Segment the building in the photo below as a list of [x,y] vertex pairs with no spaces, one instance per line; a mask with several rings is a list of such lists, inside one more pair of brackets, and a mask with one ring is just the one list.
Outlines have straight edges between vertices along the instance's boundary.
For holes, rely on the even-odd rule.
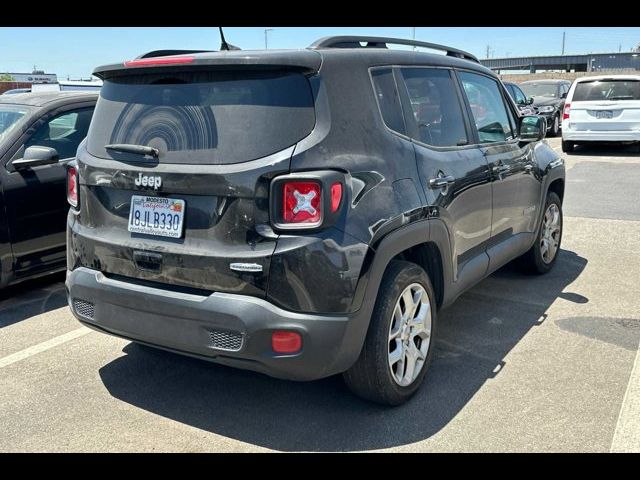
[[616,53],[606,53],[575,55],[541,56],[516,57],[484,59],[479,61],[485,66],[499,73],[505,70],[527,70],[531,73],[536,73],[537,70],[559,70],[567,72],[596,72],[606,70],[609,74],[613,70],[620,70],[620,73],[634,71],[640,71],[640,52],[618,52]]
[[0,73],[0,94],[1,94],[8,90],[18,88],[28,88],[35,84],[40,84],[57,83],[57,75],[44,73],[44,71],[35,70],[30,73]]

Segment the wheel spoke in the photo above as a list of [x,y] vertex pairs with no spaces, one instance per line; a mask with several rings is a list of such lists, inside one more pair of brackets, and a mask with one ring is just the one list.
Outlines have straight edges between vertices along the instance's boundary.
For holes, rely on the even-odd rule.
[[402,342],[398,342],[397,341],[395,350],[392,351],[389,355],[389,361],[390,367],[394,365],[402,359],[404,355],[404,348]]

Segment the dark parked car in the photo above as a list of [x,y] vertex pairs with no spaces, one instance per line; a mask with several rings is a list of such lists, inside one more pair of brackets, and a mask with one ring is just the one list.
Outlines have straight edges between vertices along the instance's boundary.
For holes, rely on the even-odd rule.
[[31,89],[29,88],[18,88],[14,89],[6,90],[6,91],[1,94],[3,95],[11,95],[16,94],[27,93],[31,92]]
[[535,113],[543,116],[547,119],[548,133],[551,136],[557,136],[562,124],[562,114],[565,101],[568,92],[572,82],[565,80],[534,80],[520,83],[519,85],[524,93],[529,97],[533,98],[533,106]]
[[63,270],[65,266],[65,222],[69,208],[66,198],[66,175],[65,164],[74,157],[78,146],[87,133],[98,95],[72,92],[58,93],[28,93],[0,96],[0,287],[37,276]]
[[533,104],[533,98],[526,96],[518,86],[517,84],[510,82],[503,82],[507,91],[512,99],[516,104],[519,110],[521,115],[532,115],[536,113],[531,105]]
[[[194,52],[162,56],[147,55],[131,61],[97,68],[94,73],[104,81],[89,135],[79,148],[76,163],[69,165],[68,265],[67,282],[70,309],[81,322],[97,330],[175,352],[293,380],[313,380],[343,372],[348,386],[361,397],[387,404],[402,404],[418,389],[433,354],[438,310],[505,263],[517,258],[529,272],[547,273],[556,261],[562,234],[563,161],[544,141],[544,118],[519,115],[498,77],[468,53],[439,45],[387,38],[328,37],[303,50]],[[442,49],[447,55],[388,49],[387,43]]]

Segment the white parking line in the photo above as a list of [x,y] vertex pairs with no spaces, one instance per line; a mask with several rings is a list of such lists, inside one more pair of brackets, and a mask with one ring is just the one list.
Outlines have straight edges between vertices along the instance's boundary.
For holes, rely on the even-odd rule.
[[611,447],[611,452],[633,452],[640,453],[640,345],[634,363],[625,395],[622,404]]
[[0,358],[0,368],[2,368],[52,348],[91,332],[92,330],[86,327],[81,327],[79,328],[36,345],[32,346],[20,351],[2,358]]

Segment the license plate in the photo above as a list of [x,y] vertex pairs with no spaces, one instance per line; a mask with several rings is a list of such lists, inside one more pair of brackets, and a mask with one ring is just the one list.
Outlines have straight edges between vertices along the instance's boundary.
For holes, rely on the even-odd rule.
[[131,198],[131,204],[128,227],[129,232],[176,238],[182,237],[185,201],[180,199],[154,197],[133,195]]
[[596,118],[599,119],[609,119],[613,118],[613,112],[611,111],[604,110],[600,111],[596,111]]

